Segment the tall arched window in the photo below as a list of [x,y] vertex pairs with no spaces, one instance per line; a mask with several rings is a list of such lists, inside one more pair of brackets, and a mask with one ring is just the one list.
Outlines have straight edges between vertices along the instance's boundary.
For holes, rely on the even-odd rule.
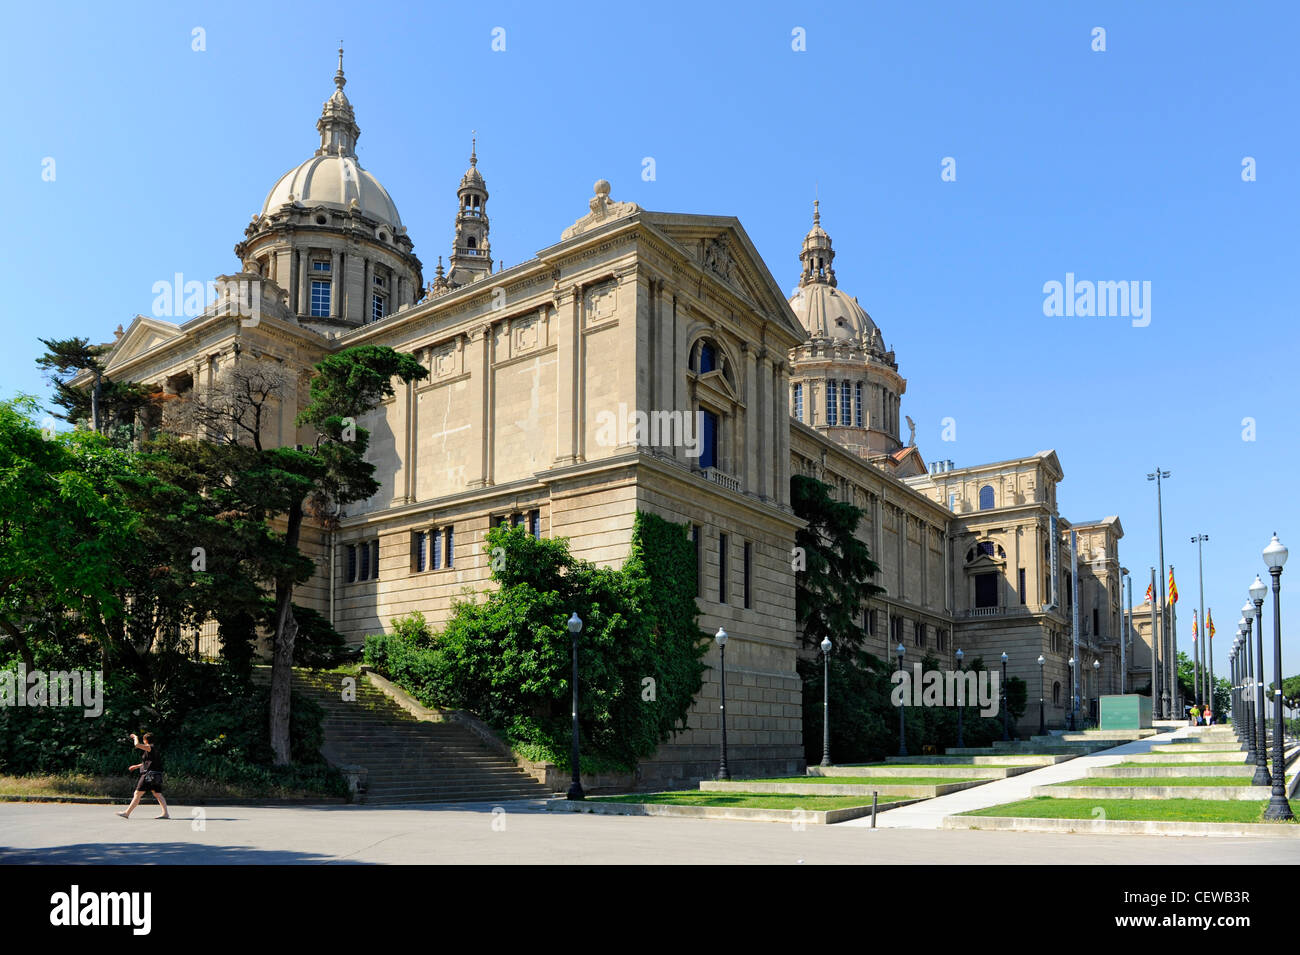
[[1053,683],[1052,699],[1054,707],[1061,705],[1061,685],[1059,681]]
[[979,510],[986,510],[995,508],[994,495],[994,488],[990,485],[984,485],[979,492]]

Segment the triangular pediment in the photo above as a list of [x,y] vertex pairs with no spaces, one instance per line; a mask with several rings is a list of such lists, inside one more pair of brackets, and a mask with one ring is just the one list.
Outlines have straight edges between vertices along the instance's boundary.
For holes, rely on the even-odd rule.
[[110,373],[116,368],[180,336],[181,332],[177,325],[157,319],[138,315],[123,334],[107,357],[105,364],[106,373]]
[[807,334],[790,307],[784,293],[736,217],[643,212],[641,218],[672,243],[706,273],[724,284],[736,295],[753,306],[759,313],[774,320],[797,344],[806,339]]

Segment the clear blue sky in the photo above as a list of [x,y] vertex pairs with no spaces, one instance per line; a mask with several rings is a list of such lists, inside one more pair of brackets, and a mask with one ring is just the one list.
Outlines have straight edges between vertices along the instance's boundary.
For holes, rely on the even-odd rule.
[[[902,409],[916,421],[922,454],[964,465],[1056,448],[1067,474],[1058,499],[1067,518],[1122,517],[1121,556],[1140,582],[1156,561],[1154,487],[1144,478],[1157,464],[1174,472],[1165,492],[1166,560],[1179,571],[1180,646],[1187,646],[1197,589],[1194,533],[1206,533],[1206,602],[1216,609],[1219,672],[1270,531],[1300,551],[1300,506],[1283,477],[1298,467],[1295,376],[1300,357],[1295,321],[1300,175],[1295,4],[1139,3],[746,4],[734,14],[707,4],[362,6],[325,1],[308,4],[28,4],[11,9],[0,47],[7,68],[6,137],[0,157],[8,211],[0,278],[7,290],[0,395],[49,392],[34,370],[38,335],[107,337],[151,307],[151,284],[178,271],[203,281],[237,266],[231,248],[279,175],[312,153],[340,38],[361,134],[359,158],[392,193],[428,272],[451,243],[455,191],[476,128],[497,258],[512,265],[552,242],[584,210],[595,178],[611,179],[614,197],[657,210],[737,215],[783,288],[793,287],[815,188],[837,250],[837,277],[875,318],[910,384]],[[1045,318],[1043,285],[1073,272],[1079,279],[1151,281],[1151,325],[1135,329],[1127,318]],[[1300,672],[1300,557],[1284,577],[1287,672]],[[956,418],[957,441],[940,441],[942,418]],[[942,158],[956,158],[956,182],[940,181]],[[1258,181],[1241,181],[1245,156],[1257,160]],[[1093,52],[1092,29],[1106,28],[1106,52]],[[1244,417],[1257,420],[1257,441],[1242,441]],[[56,181],[41,181],[43,158],[55,158]],[[794,28],[806,30],[806,52],[791,50]],[[656,181],[640,178],[645,156],[656,160]],[[191,50],[194,27],[205,30],[206,51]],[[493,28],[505,28],[505,51],[492,51]]]

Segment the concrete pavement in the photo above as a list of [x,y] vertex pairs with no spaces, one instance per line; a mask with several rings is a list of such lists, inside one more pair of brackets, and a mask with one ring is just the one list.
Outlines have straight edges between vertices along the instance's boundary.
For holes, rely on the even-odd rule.
[[174,806],[172,821],[156,821],[144,810],[127,822],[112,814],[115,807],[59,804],[0,804],[0,863],[123,864],[609,864],[684,864],[707,863],[772,864],[1090,864],[1217,865],[1300,862],[1300,841],[1253,838],[1219,839],[1043,833],[852,828],[847,824],[825,827],[769,823],[547,813],[538,801],[500,803],[500,813],[491,804],[373,807],[208,808],[199,830],[187,807]]

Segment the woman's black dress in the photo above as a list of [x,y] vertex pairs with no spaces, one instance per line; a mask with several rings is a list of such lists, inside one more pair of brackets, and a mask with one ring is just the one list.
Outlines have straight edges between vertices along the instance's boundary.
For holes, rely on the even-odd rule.
[[161,754],[157,745],[153,745],[149,751],[143,753],[139,780],[136,787],[136,791],[151,793],[161,793],[163,784],[163,763]]

